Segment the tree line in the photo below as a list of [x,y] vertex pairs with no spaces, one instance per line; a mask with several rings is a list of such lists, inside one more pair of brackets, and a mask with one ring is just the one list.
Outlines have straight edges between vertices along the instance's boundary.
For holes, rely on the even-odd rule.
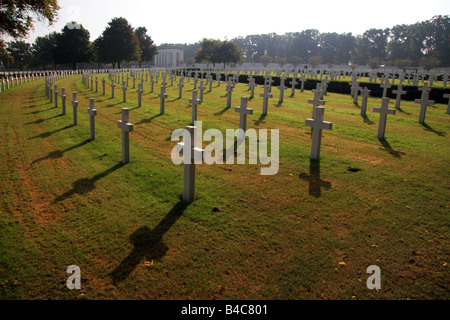
[[[191,66],[194,62],[225,63],[259,62],[265,65],[272,62],[282,65],[289,63],[296,65],[305,63],[315,66],[322,64],[368,65],[374,69],[384,64],[404,68],[410,66],[418,66],[428,69],[435,67],[450,67],[450,17],[439,15],[428,20],[409,25],[399,25],[384,29],[369,29],[362,35],[354,35],[350,33],[321,33],[315,29],[287,33],[280,35],[275,33],[252,35],[224,41],[208,39],[192,44],[161,44],[159,49],[180,49],[184,51],[185,63]],[[157,52],[157,48],[144,27],[134,28],[123,18],[113,18],[108,24],[100,37],[90,43],[90,32],[75,22],[68,23],[60,32],[54,32],[42,37],[38,37],[32,45],[18,39],[25,37],[31,29],[35,18],[48,21],[50,25],[56,21],[59,8],[57,0],[2,0],[0,14],[0,37],[9,36],[17,39],[7,43],[0,38],[0,66],[22,70],[26,68],[40,69],[53,68],[58,64],[75,69],[78,63],[110,64],[119,68],[123,62],[138,61],[139,63],[152,61]]]
[[[315,66],[320,64],[367,65],[375,69],[381,65],[389,65],[403,68],[411,66],[422,67],[429,69],[436,67],[450,67],[450,16],[436,16],[431,19],[409,25],[397,25],[391,28],[379,29],[373,28],[365,31],[363,35],[354,35],[350,33],[321,33],[315,29],[310,29],[299,32],[292,32],[279,35],[275,33],[251,35],[235,38],[230,41],[237,45],[242,51],[240,62],[261,63],[265,65],[272,62],[282,65],[290,63],[296,66],[303,63]],[[162,44],[159,48],[164,49],[175,48],[185,50],[185,59],[188,64],[207,60],[196,52],[209,48],[212,40],[205,39],[200,42],[192,44]]]
[[125,18],[113,18],[108,24],[101,36],[94,41],[90,43],[90,33],[82,25],[75,22],[70,22],[59,32],[53,32],[45,36],[37,37],[33,45],[21,40],[16,40],[6,43],[0,39],[0,57],[2,65],[11,69],[23,70],[28,69],[53,69],[57,64],[75,70],[78,63],[87,63],[108,64],[120,68],[123,61],[138,61],[139,63],[152,61],[157,52],[157,48],[144,27],[133,28]]

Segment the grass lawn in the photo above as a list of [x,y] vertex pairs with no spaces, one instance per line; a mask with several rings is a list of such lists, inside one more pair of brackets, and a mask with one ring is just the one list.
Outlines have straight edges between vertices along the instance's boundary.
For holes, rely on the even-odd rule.
[[[106,96],[101,95],[101,77],[98,94],[84,87],[80,75],[57,81],[58,88],[67,88],[67,116],[46,99],[44,80],[24,84],[0,94],[0,299],[438,299],[449,299],[449,205],[450,120],[444,104],[428,108],[425,125],[418,124],[419,105],[403,101],[396,115],[388,115],[385,141],[376,139],[379,115],[371,112],[373,107],[381,106],[381,99],[370,97],[367,117],[363,118],[350,95],[327,93],[324,120],[333,122],[333,131],[323,131],[321,162],[310,161],[311,131],[304,121],[312,116],[312,106],[306,102],[314,96],[309,90],[289,98],[290,88],[286,91],[283,104],[278,103],[278,90],[273,88],[267,117],[262,117],[262,87],[258,86],[248,106],[255,111],[247,120],[247,128],[280,130],[280,168],[275,176],[260,176],[261,165],[197,165],[196,201],[187,207],[182,201],[183,167],[172,164],[171,151],[176,143],[171,141],[171,132],[190,124],[191,110],[188,100],[192,95],[193,79],[185,83],[182,99],[178,99],[178,79],[167,87],[166,114],[159,116],[160,77],[153,93],[149,93],[150,83],[145,81],[142,107],[138,108],[136,89],[127,91],[128,102],[122,103],[121,84],[116,86],[114,99],[107,79]],[[233,108],[226,109],[225,84],[222,80],[221,87],[214,83],[212,93],[205,90],[204,101],[198,108],[198,120],[203,121],[203,129],[238,129],[240,116],[233,109],[240,104],[240,96],[249,95],[248,85],[237,84],[232,97]],[[123,107],[130,108],[130,121],[135,127],[130,136],[131,163],[121,166],[121,132],[117,125]],[[82,290],[68,290],[66,268],[75,264],[81,268]],[[370,264],[381,268],[381,291],[369,290],[366,285]],[[96,141],[89,141],[88,108],[90,96],[96,99]],[[78,91],[78,126],[72,126],[71,91]]]

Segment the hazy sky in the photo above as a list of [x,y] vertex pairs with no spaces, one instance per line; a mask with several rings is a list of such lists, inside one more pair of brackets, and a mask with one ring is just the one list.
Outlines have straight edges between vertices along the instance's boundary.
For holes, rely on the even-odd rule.
[[158,0],[58,0],[61,7],[58,22],[50,27],[45,22],[37,22],[35,29],[25,41],[33,42],[36,37],[47,34],[52,31],[60,31],[67,22],[74,20],[82,24],[90,33],[92,42],[100,35],[113,17],[125,17],[133,27],[145,26],[149,34],[157,45],[164,43],[194,43],[206,38],[213,38],[222,40],[253,34],[297,32],[308,29],[317,29],[321,32],[351,32],[355,35],[362,35],[367,29],[391,27],[398,24],[409,24],[430,19],[435,15],[450,15],[450,0],[317,0],[313,1],[295,0],[270,1],[266,0],[225,0],[221,1],[211,0]]

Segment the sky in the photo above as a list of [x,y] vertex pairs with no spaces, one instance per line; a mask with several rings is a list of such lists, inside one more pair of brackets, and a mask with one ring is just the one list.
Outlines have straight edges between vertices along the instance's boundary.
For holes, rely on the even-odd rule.
[[413,24],[417,22],[431,19],[435,15],[450,15],[450,0],[307,0],[284,0],[280,1],[256,0],[193,0],[189,1],[181,0],[59,0],[60,9],[58,22],[51,26],[44,22],[35,22],[35,29],[25,41],[32,43],[37,36],[42,36],[54,31],[60,31],[69,21],[76,21],[89,31],[92,41],[101,35],[107,24],[113,17],[125,17],[133,27],[146,27],[149,35],[157,46],[163,43],[196,43],[207,37],[222,40],[254,34],[298,32],[308,29],[316,29],[322,32],[352,33],[354,35],[361,35],[370,28],[389,28],[399,24]]

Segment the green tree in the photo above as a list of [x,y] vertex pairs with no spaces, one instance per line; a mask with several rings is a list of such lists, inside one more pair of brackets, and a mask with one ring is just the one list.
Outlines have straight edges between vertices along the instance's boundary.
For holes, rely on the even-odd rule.
[[32,54],[31,51],[31,44],[27,43],[26,42],[22,40],[17,40],[19,41],[13,41],[8,43],[8,47],[7,50],[8,52],[12,57],[14,61],[13,66],[18,69],[22,71],[24,67],[30,63]]
[[420,62],[420,66],[426,70],[428,71],[436,67],[438,67],[441,63],[437,58],[433,57],[423,57]]
[[45,69],[50,66],[55,66],[54,53],[56,47],[58,32],[53,32],[43,37],[37,37],[35,41],[32,46],[32,56],[31,67],[38,69]]
[[231,63],[237,63],[241,60],[242,56],[242,52],[238,45],[235,43],[231,41],[223,41],[217,49],[216,47],[219,62],[224,63],[222,64]]
[[1,7],[0,14],[0,35],[7,35],[16,38],[26,36],[32,28],[35,18],[40,19],[48,20],[50,24],[53,24],[57,18],[58,11],[60,8],[57,0],[2,0],[0,6]]
[[400,68],[398,69],[403,69],[407,67],[409,67],[413,65],[413,63],[412,59],[406,58],[408,59],[396,59],[394,62],[395,67]]
[[223,41],[211,39],[203,39],[200,44],[200,48],[196,51],[195,56],[195,62],[206,62],[211,63],[215,66],[216,63],[237,63],[241,60],[242,54],[241,50],[237,44],[232,41]]
[[221,40],[207,39],[206,38],[202,40],[200,44],[200,48],[195,52],[195,62],[199,63],[202,62],[213,63],[215,67],[215,64],[220,62],[220,58],[218,55],[218,49],[219,49],[221,45]]
[[7,52],[6,47],[6,43],[2,40],[0,38],[0,63],[3,68],[10,66],[14,61],[13,57]]
[[136,28],[135,33],[139,46],[140,57],[141,57],[139,61],[139,69],[141,66],[142,61],[146,62],[151,61],[153,60],[155,55],[157,55],[158,51],[156,46],[151,38],[147,33],[147,29],[144,27],[138,27],[140,28]]
[[295,66],[299,66],[297,65],[302,64],[304,63],[304,59],[302,57],[296,56],[290,56],[287,61]]
[[265,67],[270,63],[274,62],[273,61],[273,58],[270,56],[264,55],[259,58],[259,62]]
[[309,64],[314,68],[322,63],[322,57],[318,56],[311,56],[308,60],[308,64]]
[[120,69],[122,61],[135,61],[140,60],[139,44],[133,29],[126,19],[122,18],[113,18],[99,38],[94,42],[97,53],[99,62],[108,63],[112,63],[115,68],[116,63],[119,69]]
[[[93,57],[93,51],[92,46],[89,40],[90,38],[90,33],[81,25],[77,25],[80,27],[70,29],[67,25],[62,30],[62,32],[56,36],[56,45],[54,51],[54,60],[56,64],[70,64],[73,70],[76,70],[76,64],[78,63],[91,61]],[[73,21],[72,25],[76,23]]]
[[287,63],[287,59],[285,58],[280,57],[282,58],[277,58],[275,61],[276,63],[280,65],[280,67],[282,67]]

